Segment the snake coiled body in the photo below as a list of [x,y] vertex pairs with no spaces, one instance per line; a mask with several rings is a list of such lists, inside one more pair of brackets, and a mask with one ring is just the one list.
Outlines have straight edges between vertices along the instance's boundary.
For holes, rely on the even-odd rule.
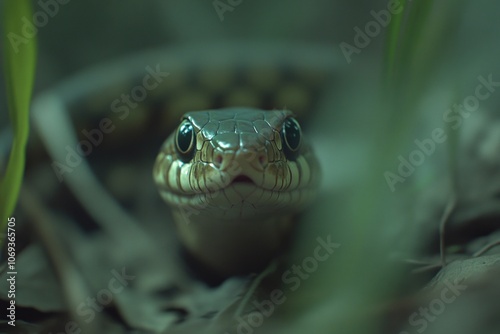
[[[253,271],[269,261],[282,247],[294,223],[294,216],[313,198],[319,178],[318,166],[307,139],[307,123],[318,109],[339,68],[330,48],[310,45],[234,44],[170,48],[134,56],[109,66],[103,66],[61,85],[57,92],[63,99],[81,141],[89,140],[84,134],[98,128],[105,116],[114,129],[103,137],[103,142],[94,148],[89,158],[97,176],[103,181],[111,195],[127,209],[134,209],[137,184],[152,183],[149,172],[155,157],[154,180],[164,200],[169,204],[182,242],[191,253],[214,271],[225,275]],[[195,135],[193,156],[179,158],[176,146],[176,129],[189,121]],[[298,149],[288,153],[283,141],[284,124],[294,117],[305,130]],[[157,69],[163,74],[153,89],[143,86],[145,75],[151,75],[151,69]],[[55,140],[57,154],[52,159],[63,162],[67,152],[65,145]],[[133,173],[142,165],[149,169],[146,182]],[[143,87],[146,93],[133,100],[138,87]],[[123,182],[123,175],[129,171],[129,181]],[[161,143],[173,132],[159,151]],[[172,217],[164,217],[166,223]]]

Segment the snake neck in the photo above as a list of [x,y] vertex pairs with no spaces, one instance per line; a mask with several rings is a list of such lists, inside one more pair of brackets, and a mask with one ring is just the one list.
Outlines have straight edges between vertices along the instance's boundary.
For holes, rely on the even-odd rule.
[[243,220],[239,219],[211,220],[202,214],[194,214],[181,210],[173,210],[177,229],[180,240],[188,252],[194,256],[204,267],[221,276],[244,274],[251,272],[257,272],[265,268],[271,259],[278,255],[286,246],[291,235],[294,219],[293,215],[271,216],[266,219],[250,218]]

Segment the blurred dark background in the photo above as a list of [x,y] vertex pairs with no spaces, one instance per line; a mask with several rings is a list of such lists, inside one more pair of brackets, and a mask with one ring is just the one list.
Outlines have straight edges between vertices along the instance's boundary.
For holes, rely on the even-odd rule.
[[[88,1],[72,0],[58,6],[57,13],[49,19],[46,25],[40,28],[37,35],[39,52],[36,83],[34,94],[50,87],[64,78],[93,65],[145,49],[201,42],[240,41],[252,40],[265,41],[314,42],[331,46],[332,56],[342,60],[341,65],[346,67],[349,72],[356,73],[363,71],[377,72],[382,64],[382,48],[385,38],[385,31],[375,37],[361,53],[353,55],[353,61],[349,66],[344,60],[339,45],[342,41],[353,44],[355,26],[362,27],[373,18],[370,12],[387,8],[387,1],[347,1],[315,0],[306,2],[298,0],[284,2],[263,0],[232,2],[237,4],[233,10],[224,12],[222,21],[215,8],[212,0],[185,1],[179,0],[169,1],[151,0],[139,2],[130,0]],[[456,76],[458,71],[465,77],[476,77],[476,73],[489,72],[494,68],[498,69],[498,54],[500,30],[496,16],[500,8],[500,4],[486,0],[471,2],[444,0],[436,4],[438,16],[453,15],[459,23],[450,32],[445,44],[440,46],[446,54],[434,68]],[[0,81],[0,125],[5,126],[7,118],[4,80]],[[51,7],[56,1],[34,1],[34,12],[43,10],[41,4]]]
[[[108,62],[143,50],[201,43],[261,41],[270,42],[310,42],[328,46],[342,73],[332,97],[332,111],[316,120],[316,135],[323,135],[324,140],[318,144],[318,151],[326,149],[337,178],[347,183],[347,173],[358,182],[358,191],[367,193],[366,201],[348,213],[360,212],[378,199],[378,193],[368,192],[356,174],[360,169],[367,171],[372,167],[366,153],[370,144],[366,130],[384,122],[385,111],[375,104],[383,70],[386,32],[383,28],[359,54],[353,54],[351,64],[346,61],[339,46],[343,42],[354,44],[355,26],[363,29],[366,23],[373,20],[372,12],[387,8],[388,0],[365,1],[329,0],[291,0],[287,1],[269,0],[218,1],[208,0],[137,1],[131,0],[70,0],[61,5],[55,0],[33,1],[35,12],[43,10],[40,4],[58,4],[57,12],[38,32],[38,56],[37,73],[34,95],[51,88],[71,76],[95,65]],[[466,1],[444,0],[435,1],[433,15],[426,17],[423,25],[430,50],[412,50],[421,53],[429,71],[418,100],[418,118],[400,138],[399,148],[390,152],[390,168],[397,168],[397,154],[407,155],[415,148],[412,140],[425,138],[441,122],[443,113],[455,99],[461,101],[474,92],[479,76],[493,75],[494,81],[500,81],[500,25],[498,19],[500,3],[488,0]],[[390,200],[407,200],[412,211],[406,210],[406,206],[392,203],[377,208],[385,220],[393,219],[395,228],[380,232],[392,237],[403,231],[408,239],[418,239],[411,228],[421,231],[427,229],[415,222],[429,223],[434,230],[447,200],[449,175],[445,161],[448,156],[443,144],[442,150],[428,159],[434,163],[425,164],[420,170],[423,181],[409,193],[402,191],[390,195],[384,184],[383,196],[393,196]],[[464,193],[483,193],[485,184],[498,183],[498,136],[492,136],[499,132],[489,124],[498,124],[498,108],[500,96],[498,92],[481,104],[481,112],[475,113],[460,131],[468,142],[458,154],[461,160],[471,164],[461,169]],[[6,127],[8,114],[5,98],[5,82],[0,79],[0,131]],[[482,132],[492,134],[487,142],[491,147],[484,162],[476,157]],[[329,287],[334,275],[317,275],[320,288]],[[223,14],[223,21],[213,3],[230,4],[237,3]],[[349,198],[350,194],[336,183],[335,191],[343,198]],[[333,217],[332,205],[324,202],[324,217]],[[327,225],[339,226],[337,219],[320,219]],[[365,244],[368,256],[375,247],[368,235],[369,243]],[[364,283],[365,273],[362,268],[355,276]],[[309,298],[310,290],[303,289],[300,296]],[[489,174],[483,171],[485,166],[493,166]],[[347,216],[346,222],[351,223],[356,217]],[[0,0],[0,5],[15,0]],[[345,268],[349,268],[353,262],[347,261]],[[371,154],[382,154],[383,148]],[[335,115],[334,122],[329,122],[331,115]],[[357,231],[366,231],[366,224]],[[0,145],[8,144],[0,138]],[[0,67],[0,76],[3,80],[3,73]],[[339,133],[349,134],[343,138]]]

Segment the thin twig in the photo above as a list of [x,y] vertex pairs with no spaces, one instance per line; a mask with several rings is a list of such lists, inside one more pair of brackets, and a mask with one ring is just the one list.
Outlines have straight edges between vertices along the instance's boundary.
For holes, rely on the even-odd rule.
[[452,195],[447,204],[439,225],[440,241],[440,247],[441,265],[443,268],[446,264],[446,260],[445,241],[445,235],[446,223],[448,222],[449,218],[455,207],[456,203],[456,199],[454,195]]
[[27,185],[22,186],[20,200],[20,205],[26,212],[32,222],[32,226],[46,252],[61,285],[61,288],[66,299],[69,313],[73,319],[78,322],[83,332],[94,333],[98,326],[96,322],[89,324],[80,320],[81,318],[76,312],[81,302],[85,300],[90,294],[86,283],[79,272],[77,268],[68,255],[67,251],[58,238],[57,233],[51,222],[55,219],[51,214],[44,206],[39,198],[33,193]]
[[247,292],[235,312],[234,317],[240,316],[243,312],[244,309],[248,303],[251,297],[263,279],[272,273],[277,270],[277,264],[275,259],[262,273],[261,273],[256,277],[250,286]]
[[500,240],[498,240],[493,242],[489,244],[488,244],[482,248],[478,251],[473,254],[472,257],[476,257],[480,256],[485,253],[492,248],[496,246],[500,245]]
[[412,270],[412,273],[416,274],[439,268],[441,268],[442,264],[440,263],[436,263],[434,264],[430,264],[426,266],[422,267]]
[[403,259],[403,262],[410,263],[408,264],[424,265],[428,265],[433,264],[433,262],[420,260],[414,259]]

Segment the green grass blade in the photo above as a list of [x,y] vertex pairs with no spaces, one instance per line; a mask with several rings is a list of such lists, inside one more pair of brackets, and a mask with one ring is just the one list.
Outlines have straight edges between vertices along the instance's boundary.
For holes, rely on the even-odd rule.
[[401,12],[394,15],[389,25],[388,30],[388,34],[386,44],[386,87],[393,83],[394,78],[395,74],[396,62],[396,56],[399,43],[400,45],[399,37],[401,34],[402,19],[405,14],[406,4],[406,0],[402,0],[400,3],[401,8]]
[[8,217],[14,211],[23,178],[25,163],[25,154],[29,131],[29,110],[36,66],[36,36],[32,35],[28,36],[23,29],[23,18],[31,19],[33,15],[31,0],[5,1],[2,21],[4,22],[3,38],[4,48],[4,69],[10,118],[13,130],[13,142],[5,174],[0,181],[0,227],[4,230]]

